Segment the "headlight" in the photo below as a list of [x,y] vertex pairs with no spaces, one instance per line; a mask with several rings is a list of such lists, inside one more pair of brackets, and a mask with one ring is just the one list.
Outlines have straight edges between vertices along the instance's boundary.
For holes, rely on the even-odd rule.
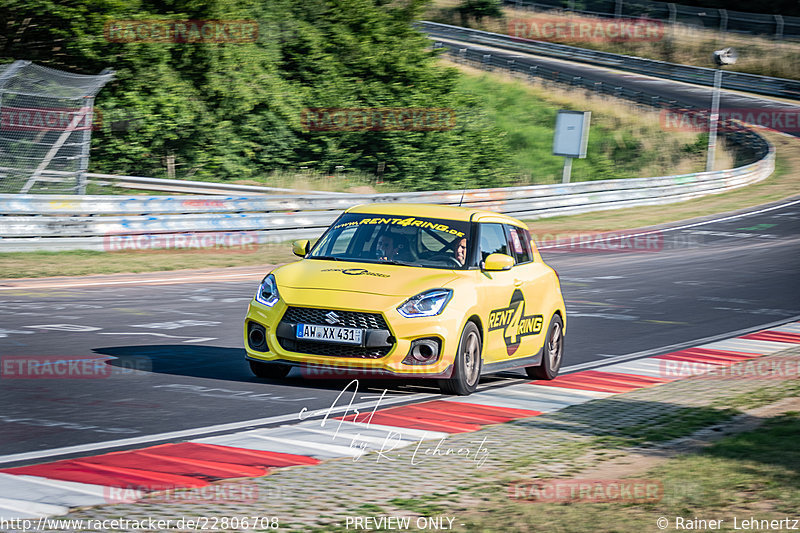
[[452,289],[433,289],[428,291],[421,293],[409,299],[397,308],[398,312],[403,316],[407,318],[418,317],[428,317],[440,314],[452,297],[453,293]]
[[255,300],[259,303],[272,308],[280,299],[276,281],[272,274],[268,274],[262,281],[260,287],[259,287],[255,296]]

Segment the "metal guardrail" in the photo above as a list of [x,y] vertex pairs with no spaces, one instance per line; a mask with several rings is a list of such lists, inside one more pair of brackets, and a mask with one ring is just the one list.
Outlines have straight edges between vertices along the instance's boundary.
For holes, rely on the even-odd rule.
[[[300,191],[296,189],[262,186],[232,184],[221,182],[210,182],[186,180],[177,180],[145,177],[116,175],[99,173],[85,173],[87,181],[109,186],[113,186],[127,189],[192,194],[205,194],[220,195],[241,193],[258,194],[273,194],[280,193],[293,194],[337,196],[346,196],[350,193],[323,191]],[[36,181],[49,182],[61,182],[70,178],[74,173],[52,170],[42,170]],[[0,167],[0,179],[8,172],[33,171],[35,169]]]
[[[109,239],[121,236],[150,235],[172,235],[199,232],[255,232],[260,243],[319,235],[345,208],[367,202],[402,202],[456,205],[463,201],[464,206],[493,210],[528,219],[644,205],[657,205],[725,191],[744,186],[766,178],[774,170],[774,150],[770,149],[766,157],[760,161],[736,169],[671,176],[490,189],[363,195],[332,198],[310,197],[148,197],[90,196],[77,199],[73,196],[1,195],[0,197],[0,251],[56,250],[79,249],[109,250]],[[302,209],[286,213],[285,209]]]
[[673,3],[645,0],[582,0],[577,6],[573,0],[504,0],[504,4],[510,7],[534,9],[561,10],[593,15],[619,18],[626,17],[636,18],[641,17],[666,21],[671,24],[676,23],[713,30],[769,36],[779,39],[790,37],[800,37],[800,17],[788,16],[777,14],[743,12],[718,8],[692,6]]
[[[713,87],[715,69],[683,65],[648,59],[586,49],[553,43],[529,40],[502,34],[424,21],[419,23],[421,29],[431,37],[487,45],[520,52],[526,52],[613,68],[673,80]],[[800,81],[749,74],[726,70],[722,78],[722,87],[724,88],[795,99],[800,99]]]

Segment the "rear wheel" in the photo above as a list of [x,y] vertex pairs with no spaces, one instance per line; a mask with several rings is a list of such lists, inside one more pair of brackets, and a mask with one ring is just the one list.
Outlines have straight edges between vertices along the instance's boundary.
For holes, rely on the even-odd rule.
[[260,378],[277,379],[281,379],[286,377],[291,369],[289,365],[279,363],[259,362],[250,360],[249,363],[252,373],[256,376]]
[[527,367],[525,369],[529,377],[539,379],[548,380],[552,380],[558,375],[563,357],[564,345],[563,322],[560,316],[556,313],[551,320],[543,349],[541,365],[537,366]]
[[480,376],[482,361],[482,345],[478,327],[472,322],[468,322],[463,330],[453,367],[451,378],[439,381],[440,389],[444,394],[468,395],[476,390]]

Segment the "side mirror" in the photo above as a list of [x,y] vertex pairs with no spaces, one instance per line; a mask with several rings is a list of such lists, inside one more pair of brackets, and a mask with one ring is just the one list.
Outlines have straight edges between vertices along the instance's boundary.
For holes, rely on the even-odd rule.
[[292,246],[292,250],[294,254],[300,257],[304,257],[308,254],[310,241],[306,239],[302,239],[304,240],[299,240],[293,241]]
[[514,265],[514,259],[509,255],[497,253],[492,253],[484,261],[482,269],[486,271],[502,271],[511,269]]

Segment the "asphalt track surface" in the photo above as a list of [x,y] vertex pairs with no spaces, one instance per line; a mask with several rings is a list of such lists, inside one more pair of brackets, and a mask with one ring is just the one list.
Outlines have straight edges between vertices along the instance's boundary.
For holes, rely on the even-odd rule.
[[[443,43],[450,48],[458,49],[465,47],[506,60],[514,60],[515,64],[527,67],[534,66],[544,66],[570,76],[578,76],[616,87],[622,87],[642,92],[706,109],[711,107],[712,88],[632,73],[628,73],[598,66],[568,61],[494,47],[434,37],[434,41]],[[765,112],[777,119],[764,119],[772,129],[794,136],[800,136],[800,124],[797,120],[797,114],[800,110],[800,105],[763,96],[752,96],[730,90],[722,90],[720,94],[720,112],[726,114],[738,111],[757,114]]]
[[[236,430],[295,421],[302,410],[322,413],[335,404],[344,408],[347,398],[336,401],[347,382],[308,380],[293,374],[283,382],[253,378],[243,358],[242,321],[260,275],[254,273],[217,279],[179,280],[180,274],[164,273],[157,284],[136,279],[103,285],[0,283],[0,355],[4,363],[15,355],[95,360],[102,371],[83,379],[17,379],[4,370],[0,380],[0,465],[12,466]],[[637,247],[630,238],[622,245],[609,243],[575,244],[541,250],[545,258],[560,274],[567,306],[566,371],[610,362],[619,356],[635,358],[667,352],[704,340],[799,317],[800,309],[800,198],[754,209],[729,219],[721,215],[705,221],[648,231]],[[438,390],[421,385],[375,381],[361,384],[353,405],[373,405],[385,388],[389,389],[380,405],[438,396]],[[521,382],[522,374],[507,373],[482,379],[482,388]]]

